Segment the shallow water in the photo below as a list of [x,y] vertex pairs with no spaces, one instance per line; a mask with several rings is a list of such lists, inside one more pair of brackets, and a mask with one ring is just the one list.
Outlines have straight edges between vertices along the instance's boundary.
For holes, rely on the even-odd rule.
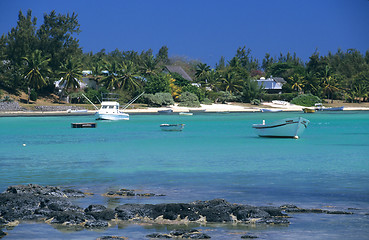
[[[95,121],[92,116],[76,117],[24,117],[0,118],[0,191],[5,190],[9,185],[35,183],[40,184],[70,186],[96,194],[77,201],[82,207],[94,203],[103,204],[110,207],[129,202],[143,203],[186,202],[223,198],[230,202],[245,204],[278,206],[287,203],[307,208],[326,208],[337,210],[357,209],[354,215],[339,215],[299,214],[292,215],[290,227],[257,226],[195,226],[205,231],[214,239],[238,239],[247,232],[263,239],[366,239],[369,234],[368,214],[369,208],[369,112],[341,112],[308,114],[306,113],[275,113],[205,114],[189,116],[167,115],[131,115],[130,121],[99,121],[96,129],[72,129],[70,123]],[[165,226],[144,226],[136,225],[118,226],[98,231],[81,231],[65,233],[45,224],[22,224],[10,231],[6,239],[18,239],[26,234],[29,239],[76,239],[93,239],[105,235],[118,235],[140,240],[150,233],[168,231]],[[300,139],[270,139],[257,137],[250,126],[254,123],[295,116],[302,116],[310,120],[310,124]],[[103,192],[121,188],[127,188],[167,195],[162,197],[110,200],[100,196]],[[183,132],[164,132],[159,129],[160,123],[182,123],[186,124]]]

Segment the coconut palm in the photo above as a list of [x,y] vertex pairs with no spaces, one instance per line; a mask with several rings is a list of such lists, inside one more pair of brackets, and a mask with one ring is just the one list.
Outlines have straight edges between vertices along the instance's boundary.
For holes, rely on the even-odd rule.
[[[159,61],[152,55],[148,55],[146,56],[145,56],[141,63],[140,70],[143,75],[148,77],[153,75],[157,75],[159,71],[159,64],[158,66]],[[134,63],[131,60],[132,64]]]
[[121,66],[115,61],[111,62],[106,62],[105,65],[105,69],[108,71],[108,75],[102,78],[102,80],[101,80],[103,84],[108,90],[112,90],[120,88],[119,87],[119,78],[118,74],[121,70]]
[[225,74],[221,79],[223,83],[222,84],[225,90],[226,91],[232,93],[237,92],[241,92],[243,88],[243,80],[237,76],[238,75],[232,72],[229,72]]
[[134,90],[136,90],[140,88],[141,86],[139,83],[139,79],[140,77],[132,61],[127,61],[125,64],[124,61],[121,65],[119,77],[119,84],[121,89]]
[[65,63],[61,64],[61,69],[59,72],[59,74],[62,78],[60,85],[64,85],[61,95],[62,97],[67,89],[75,89],[80,88],[80,83],[82,80],[82,64],[79,60],[71,58],[72,59],[67,59]]
[[46,77],[48,76],[46,75],[51,73],[51,69],[48,65],[51,59],[44,56],[42,56],[42,52],[40,50],[36,50],[29,55],[29,56],[21,58],[26,62],[24,74],[24,78],[27,79],[28,91],[28,98],[27,103],[29,103],[30,98],[31,88],[35,89],[39,89],[47,84],[45,77]]
[[293,76],[289,77],[289,80],[291,80],[292,87],[291,88],[299,92],[300,93],[304,92],[303,91],[304,86],[305,88],[305,82],[304,77],[298,74],[294,74]]
[[330,74],[330,69],[327,65],[326,67],[324,76],[322,80],[323,91],[327,94],[328,100],[331,96],[331,101],[333,104],[333,93],[339,91],[338,82],[336,78]]
[[206,79],[208,72],[210,72],[210,66],[206,65],[208,64],[199,63],[196,67],[196,71],[195,76],[199,81]]

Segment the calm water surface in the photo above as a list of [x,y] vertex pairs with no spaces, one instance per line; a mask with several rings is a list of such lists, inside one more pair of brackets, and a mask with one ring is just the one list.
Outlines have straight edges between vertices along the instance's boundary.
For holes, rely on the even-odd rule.
[[[99,121],[96,129],[72,129],[70,123],[95,121],[92,116],[76,117],[24,117],[0,118],[0,191],[4,191],[9,185],[35,183],[39,184],[69,186],[96,194],[78,201],[78,205],[85,206],[94,203],[114,207],[120,204],[133,203],[187,202],[223,198],[230,202],[260,206],[265,205],[277,206],[288,203],[307,208],[326,208],[336,210],[356,209],[354,215],[294,214],[290,220],[291,224],[287,227],[259,226],[255,227],[227,225],[189,226],[202,229],[214,239],[238,239],[247,232],[264,239],[369,239],[369,112],[312,113],[311,114],[293,113],[206,114],[189,116],[167,115],[131,115],[130,121],[107,122]],[[130,239],[144,239],[148,233],[170,231],[174,226],[157,226],[121,225],[97,231],[69,231],[57,229],[45,224],[24,223],[9,231],[5,239],[20,239],[27,235],[29,239],[93,239],[106,235],[126,236]],[[303,116],[310,120],[310,125],[300,140],[258,138],[251,129],[251,124],[296,116]],[[110,200],[99,195],[109,190],[127,188],[167,195],[163,197]],[[186,123],[184,132],[163,132],[158,128],[161,123]]]

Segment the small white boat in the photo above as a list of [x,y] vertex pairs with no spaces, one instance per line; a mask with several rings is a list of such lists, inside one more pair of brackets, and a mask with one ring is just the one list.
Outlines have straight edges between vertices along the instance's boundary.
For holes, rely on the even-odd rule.
[[119,103],[114,101],[103,101],[101,104],[101,109],[96,112],[96,116],[97,116],[96,120],[129,120],[129,114],[123,112],[119,110]]
[[284,110],[280,109],[260,109],[261,112],[281,112]]
[[186,124],[161,124],[160,126],[161,130],[166,131],[182,131],[185,125]]
[[261,137],[274,137],[289,138],[293,138],[298,139],[310,122],[310,121],[304,118],[300,117],[295,117],[297,118],[288,118],[276,121],[269,124],[265,124],[265,120],[264,119],[262,124],[253,124],[253,126],[252,126],[256,131],[257,135]]
[[184,115],[191,116],[194,114],[190,112],[179,112],[179,115]]

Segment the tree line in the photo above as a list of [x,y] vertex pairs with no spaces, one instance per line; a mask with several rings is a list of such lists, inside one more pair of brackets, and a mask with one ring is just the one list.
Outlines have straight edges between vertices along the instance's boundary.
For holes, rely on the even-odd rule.
[[[91,89],[84,90],[96,96],[101,91],[119,93],[126,100],[143,91],[149,94],[168,93],[177,101],[183,96],[191,94],[201,102],[231,101],[250,102],[266,99],[268,95],[263,87],[259,87],[255,79],[272,76],[284,78],[287,83],[283,85],[283,93],[293,96],[300,94],[307,93],[326,99],[342,99],[352,102],[368,101],[369,85],[369,49],[364,55],[355,49],[342,50],[338,49],[336,53],[329,52],[326,56],[322,56],[317,50],[310,56],[308,61],[304,62],[294,53],[281,54],[277,56],[272,56],[267,53],[261,62],[252,56],[251,50],[245,46],[239,47],[236,51],[235,56],[229,60],[222,57],[214,68],[205,63],[178,57],[168,58],[169,49],[165,46],[161,47],[155,55],[151,49],[146,51],[138,52],[130,50],[116,50],[108,52],[104,49],[96,53],[90,52],[84,54],[76,36],[81,32],[77,14],[58,14],[54,11],[44,15],[42,24],[36,28],[37,19],[32,16],[32,11],[28,10],[26,14],[19,12],[17,24],[11,31],[1,36],[0,41],[0,88],[14,93],[25,91],[30,97],[32,92],[43,95],[48,95],[55,92],[54,82],[62,78],[62,82],[65,86],[59,96],[75,94],[79,91],[82,74],[82,70],[90,70],[89,77],[98,83],[99,91]],[[165,65],[175,65],[180,66],[193,78],[192,83],[177,73],[171,73],[165,70]]]

